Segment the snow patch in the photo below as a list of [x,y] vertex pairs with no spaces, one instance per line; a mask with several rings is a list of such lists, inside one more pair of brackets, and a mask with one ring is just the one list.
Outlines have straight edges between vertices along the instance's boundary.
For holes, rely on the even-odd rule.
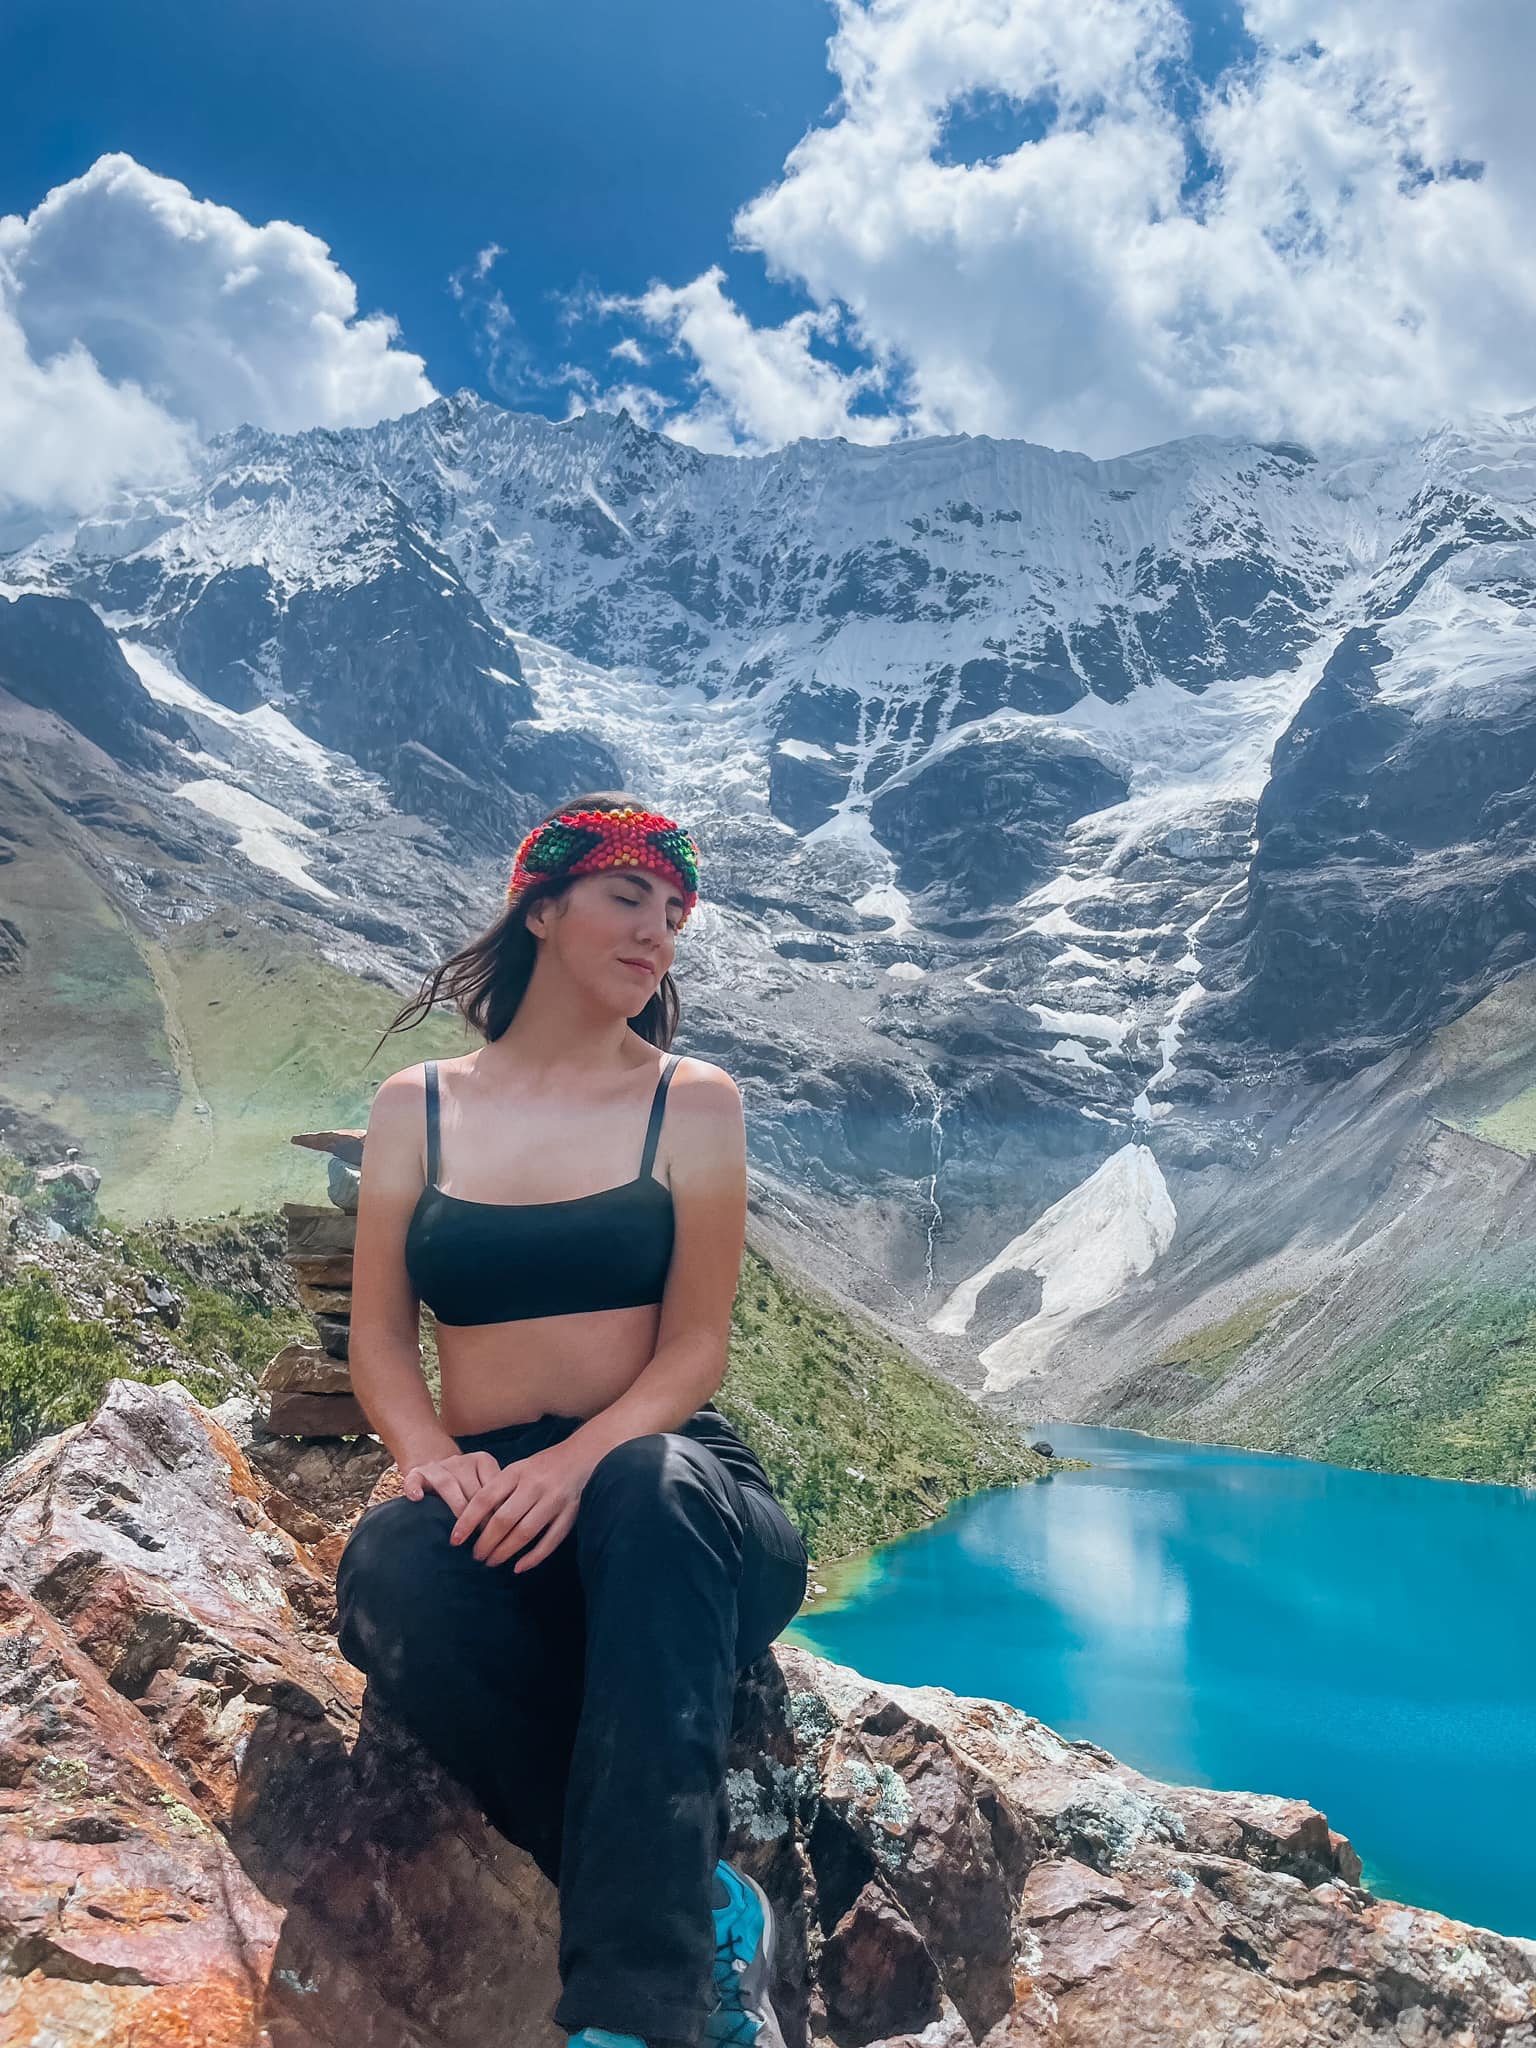
[[1493,589],[1467,588],[1465,579],[1506,588],[1536,584],[1536,542],[1479,546],[1457,554],[1429,578],[1410,609],[1376,628],[1394,658],[1374,674],[1380,700],[1411,708],[1417,721],[1461,715],[1487,716],[1500,691],[1522,700],[1529,697],[1531,672],[1536,663],[1536,615],[1529,606],[1511,605]]
[[909,898],[892,882],[886,882],[872,887],[853,902],[852,907],[859,914],[878,917],[890,917],[895,920],[893,928],[879,935],[885,939],[901,938],[920,929],[910,915]]
[[1005,1245],[984,1267],[957,1286],[926,1326],[937,1333],[964,1334],[986,1285],[1001,1272],[1035,1273],[1043,1282],[1040,1310],[986,1346],[979,1355],[988,1372],[983,1392],[1003,1390],[1043,1372],[1058,1341],[1076,1321],[1114,1299],[1168,1249],[1176,1230],[1176,1210],[1151,1147],[1134,1141],[1117,1149],[1089,1178],[1060,1199]]
[[1111,1071],[1099,1061],[1095,1060],[1081,1041],[1074,1039],[1061,1039],[1047,1050],[1045,1057],[1058,1063],[1091,1070],[1105,1075]]
[[1199,980],[1189,984],[1175,999],[1167,1018],[1159,1028],[1157,1035],[1162,1058],[1159,1068],[1149,1077],[1135,1099],[1132,1113],[1137,1120],[1146,1121],[1171,1113],[1172,1104],[1164,1103],[1149,1105],[1148,1091],[1172,1078],[1175,1071],[1173,1056],[1182,1032],[1182,1018],[1188,1007],[1206,992]]
[[180,785],[173,794],[236,829],[236,847],[249,861],[322,898],[340,900],[335,892],[309,875],[292,842],[320,837],[313,829],[245,791],[211,776]]
[[1113,878],[1105,874],[1078,876],[1064,872],[1032,891],[1024,900],[1027,904],[1044,903],[1064,905],[1088,898],[1112,898],[1119,892]]
[[244,713],[232,711],[188,682],[162,653],[139,641],[120,639],[121,650],[148,693],[159,702],[224,728],[231,733],[259,740],[305,770],[316,782],[334,787],[342,764],[341,759],[301,730],[274,705],[263,703]]
[[1046,963],[1047,970],[1071,964],[1080,964],[1103,973],[1112,972],[1114,963],[1075,945],[1068,945]]
[[1122,1051],[1124,1037],[1135,1022],[1134,1012],[1127,1011],[1123,1017],[1116,1019],[1090,1013],[1056,1010],[1037,1002],[1031,1002],[1026,1006],[1039,1016],[1041,1029],[1092,1038],[1102,1038],[1116,1054]]
[[[1207,991],[1197,978],[1178,994],[1157,1034],[1161,1056],[1161,1065],[1147,1080],[1135,1098],[1132,1107],[1133,1119],[1147,1123],[1171,1113],[1172,1105],[1165,1103],[1151,1104],[1148,1091],[1167,1082],[1175,1073],[1174,1055],[1182,1034],[1184,1012]],[[1186,930],[1187,950],[1178,965],[1183,970],[1197,972],[1200,964],[1194,943],[1204,926],[1226,902],[1243,892],[1246,882],[1240,881],[1221,894]]]
[[589,481],[586,486],[586,496],[613,525],[633,544],[636,538],[630,528],[609,503]]

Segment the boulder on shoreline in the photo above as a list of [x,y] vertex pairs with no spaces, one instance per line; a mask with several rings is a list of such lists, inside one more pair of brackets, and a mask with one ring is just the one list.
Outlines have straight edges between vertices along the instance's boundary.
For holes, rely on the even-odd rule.
[[[331,1636],[335,1559],[381,1472],[349,1445],[285,1447],[280,1465],[239,1441],[176,1381],[150,1386],[118,1379],[91,1420],[40,1441],[0,1471],[0,1920],[0,2042],[72,2048],[484,2048],[564,2048],[553,2023],[558,1899],[538,1871],[371,1701]],[[725,1852],[764,1883],[781,1918],[777,2003],[789,2048],[1120,2048],[1337,2043],[1536,2048],[1536,1946],[1369,1895],[1353,1848],[1302,1801],[1160,1785],[1002,1703],[888,1685],[781,1643],[741,1675],[726,1788],[732,1825]]]

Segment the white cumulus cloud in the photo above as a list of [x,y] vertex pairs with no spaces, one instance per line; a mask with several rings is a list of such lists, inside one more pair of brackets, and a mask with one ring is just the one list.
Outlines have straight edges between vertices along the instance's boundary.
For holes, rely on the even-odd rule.
[[[698,396],[686,409],[667,411],[662,423],[668,436],[712,452],[775,447],[801,435],[887,442],[900,428],[890,417],[855,415],[850,409],[863,391],[882,385],[884,373],[875,365],[846,374],[813,353],[813,340],[835,337],[842,317],[835,303],[794,315],[778,327],[755,327],[723,292],[724,272],[718,265],[678,290],[656,283],[637,298],[606,301],[610,309],[631,312],[696,360]],[[656,394],[641,387],[656,417],[664,409]],[[627,386],[631,410],[636,410],[636,387]]]
[[[1417,429],[1474,408],[1513,409],[1536,396],[1529,339],[1536,314],[1536,249],[1526,228],[1536,187],[1536,153],[1525,103],[1536,50],[1536,10],[1517,0],[1244,0],[1247,45],[1219,79],[1194,75],[1190,21],[1174,0],[839,0],[829,56],[842,88],[833,116],[795,145],[778,180],[737,212],[733,238],[811,303],[781,328],[756,329],[732,300],[720,268],[615,305],[690,354],[698,391],[664,424],[703,445],[756,448],[810,433],[992,432],[1109,454],[1193,429],[1345,440]],[[977,108],[992,114],[1005,141],[984,154],[963,146]],[[859,349],[862,367],[837,367],[812,347],[835,330]]]
[[0,495],[53,513],[97,505],[111,487],[172,474],[195,437],[248,422],[278,430],[370,424],[428,403],[435,395],[420,357],[399,348],[397,322],[383,313],[359,316],[356,289],[320,239],[296,224],[276,220],[260,226],[117,153],[48,193],[31,214],[0,217]]

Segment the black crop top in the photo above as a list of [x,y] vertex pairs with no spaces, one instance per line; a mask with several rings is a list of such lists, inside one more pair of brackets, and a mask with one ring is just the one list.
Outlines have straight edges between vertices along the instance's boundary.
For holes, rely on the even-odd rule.
[[526,1204],[477,1202],[449,1195],[437,1187],[440,1148],[437,1062],[426,1061],[427,1180],[411,1217],[404,1244],[405,1265],[415,1291],[440,1323],[455,1327],[661,1302],[672,1252],[675,1220],[670,1189],[651,1173],[669,1080],[681,1054],[667,1055],[654,1092],[639,1174],[631,1181],[564,1200]]

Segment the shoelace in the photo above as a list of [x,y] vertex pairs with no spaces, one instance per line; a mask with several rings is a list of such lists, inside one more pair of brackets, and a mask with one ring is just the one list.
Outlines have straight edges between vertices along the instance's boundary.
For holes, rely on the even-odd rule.
[[717,1935],[712,1973],[714,1985],[719,1997],[719,2007],[706,2024],[706,2039],[712,2043],[729,2044],[729,2048],[750,2048],[761,2030],[761,2021],[747,2013],[741,2001],[740,1977],[747,1967],[747,1959],[738,1953],[735,1939],[739,1930],[733,1923],[733,1916],[727,1916],[725,1933],[721,1934],[716,1920]]

